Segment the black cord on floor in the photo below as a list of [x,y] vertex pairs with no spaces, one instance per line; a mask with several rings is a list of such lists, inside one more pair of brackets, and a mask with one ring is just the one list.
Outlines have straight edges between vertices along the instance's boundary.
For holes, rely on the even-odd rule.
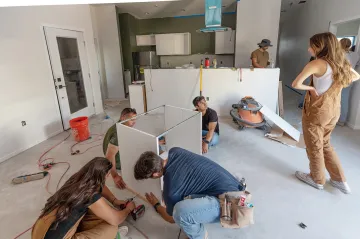
[[179,239],[181,234],[181,229],[179,230],[178,239]]
[[70,168],[71,167],[70,163],[66,162],[58,162],[55,164],[67,164],[68,166],[66,170],[62,175],[58,182],[57,186],[56,187],[56,191],[58,191],[59,186],[61,181],[62,181],[63,178],[66,174]]

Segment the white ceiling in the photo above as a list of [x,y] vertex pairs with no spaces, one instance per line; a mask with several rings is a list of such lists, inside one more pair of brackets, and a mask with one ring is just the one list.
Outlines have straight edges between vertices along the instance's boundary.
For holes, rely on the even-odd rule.
[[[204,0],[179,0],[177,1],[164,1],[154,2],[132,3],[124,3],[116,4],[118,8],[120,13],[129,13],[137,18],[141,19],[158,18],[180,16],[185,16],[197,14],[204,14],[205,9],[205,5]],[[223,12],[232,12],[236,11],[236,0],[222,0]]]
[[298,8],[299,7],[305,5],[303,4],[307,4],[307,3],[312,0],[303,0],[306,1],[306,3],[300,4],[298,3],[302,1],[302,0],[282,0],[281,11],[283,12],[287,12]]

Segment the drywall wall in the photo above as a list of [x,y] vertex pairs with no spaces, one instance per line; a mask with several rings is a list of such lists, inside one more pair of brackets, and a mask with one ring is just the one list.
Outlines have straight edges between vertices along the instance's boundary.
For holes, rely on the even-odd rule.
[[[357,0],[345,0],[341,1],[335,0],[319,0],[315,1],[309,1],[301,6],[292,11],[291,10],[281,15],[281,28],[279,50],[281,75],[281,79],[285,85],[291,85],[291,83],[301,71],[309,60],[310,56],[307,51],[309,39],[311,36],[317,33],[329,31],[329,22],[338,22],[344,20],[351,20],[360,18],[360,14],[358,10],[360,7],[360,2]],[[360,129],[360,83],[356,82],[353,88],[352,93],[348,123],[350,127]]]
[[[122,56],[124,69],[129,69],[131,73],[131,79],[134,80],[134,68],[133,63],[132,52],[140,51],[137,46],[136,43],[136,36],[138,31],[139,25],[139,20],[127,13],[123,13],[125,14],[118,14],[120,32],[121,44]],[[153,50],[151,49],[155,50],[155,47],[150,47],[144,46],[146,47],[141,47],[141,50],[146,51]]]
[[[16,7],[0,8],[0,69],[1,75],[0,80],[1,84],[0,91],[0,130],[2,138],[0,142],[0,161],[5,160],[62,131],[61,119],[46,45],[42,24],[64,28],[83,31],[86,44],[86,50],[89,66],[96,113],[100,113],[103,111],[96,53],[94,45],[93,34],[89,5],[62,6]],[[27,125],[22,128],[21,121],[26,121]]]
[[[196,31],[205,26],[204,16],[182,17],[177,18],[173,17],[149,19],[138,19],[127,13],[120,13],[119,18],[120,32],[122,44],[122,48],[124,63],[124,68],[131,70],[132,80],[134,76],[132,58],[132,52],[156,50],[156,46],[142,46],[138,47],[136,44],[136,35],[173,33],[191,32],[191,54],[215,54],[215,33],[200,33]],[[169,62],[170,65],[177,65],[180,61],[188,63],[195,57],[192,56],[168,56],[160,58],[162,62]],[[222,21],[222,25],[234,29],[236,28],[236,15],[232,13],[233,14],[223,14]],[[227,60],[230,57],[224,56]],[[233,66],[232,62],[229,66]]]
[[92,5],[91,8],[93,25],[96,26],[96,35],[100,64],[99,64],[102,69],[102,74],[103,86],[106,90],[106,95],[108,99],[125,99],[123,68],[120,46],[118,23],[118,16],[115,4],[104,4],[100,5]]
[[258,47],[257,43],[261,42],[261,40],[265,38],[271,40],[273,46],[269,50],[270,56],[273,61],[276,61],[276,57],[278,41],[278,37],[280,13],[281,0],[242,0],[237,2],[236,38],[235,49],[235,67],[249,67],[251,64],[250,56],[252,51],[256,50]]
[[336,35],[340,37],[345,36],[357,36],[358,34],[360,24],[360,20],[354,20],[356,21],[352,21],[340,24],[337,27],[337,31]]
[[[139,35],[153,34],[174,33],[178,33],[189,32],[191,35],[191,53],[194,54],[207,54],[205,53],[211,54],[215,53],[215,33],[201,33],[196,31],[205,27],[205,16],[195,16],[193,17],[173,17],[167,18],[145,19],[139,20]],[[236,25],[236,14],[222,14],[222,25],[230,28],[235,29]]]
[[[216,111],[221,116],[228,116],[232,105],[239,102],[244,96],[251,96],[262,102],[266,102],[266,104],[272,111],[276,112],[278,95],[279,73],[280,69],[255,69],[253,72],[249,69],[241,69],[241,74],[239,69],[238,70],[227,69],[203,69],[203,95],[208,98],[208,105]],[[199,95],[199,81],[200,69],[145,69],[144,73],[145,77],[147,104],[148,109],[152,109],[165,104],[179,107],[187,109],[194,109],[192,102],[195,97]]]
[[174,68],[178,66],[182,66],[191,62],[193,64],[197,67],[200,67],[201,63],[201,60],[205,60],[205,58],[209,58],[212,67],[212,62],[214,58],[217,60],[217,67],[233,67],[234,65],[234,55],[214,55],[198,54],[194,54],[196,55],[180,56],[160,56],[160,67],[163,68]]

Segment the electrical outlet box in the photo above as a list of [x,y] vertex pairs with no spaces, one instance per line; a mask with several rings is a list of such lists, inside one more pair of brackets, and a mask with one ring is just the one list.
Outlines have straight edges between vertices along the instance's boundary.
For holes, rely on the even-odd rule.
[[22,126],[26,126],[26,121],[21,121]]

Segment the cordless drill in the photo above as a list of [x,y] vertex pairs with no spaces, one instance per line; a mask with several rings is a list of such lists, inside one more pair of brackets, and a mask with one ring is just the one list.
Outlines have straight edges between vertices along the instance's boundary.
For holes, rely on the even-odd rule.
[[[139,218],[143,216],[145,212],[145,206],[141,204],[142,205],[139,205],[130,213],[134,221],[135,221]],[[132,202],[135,197],[128,199],[124,202],[126,203],[119,206],[120,210],[124,210],[130,202]]]

